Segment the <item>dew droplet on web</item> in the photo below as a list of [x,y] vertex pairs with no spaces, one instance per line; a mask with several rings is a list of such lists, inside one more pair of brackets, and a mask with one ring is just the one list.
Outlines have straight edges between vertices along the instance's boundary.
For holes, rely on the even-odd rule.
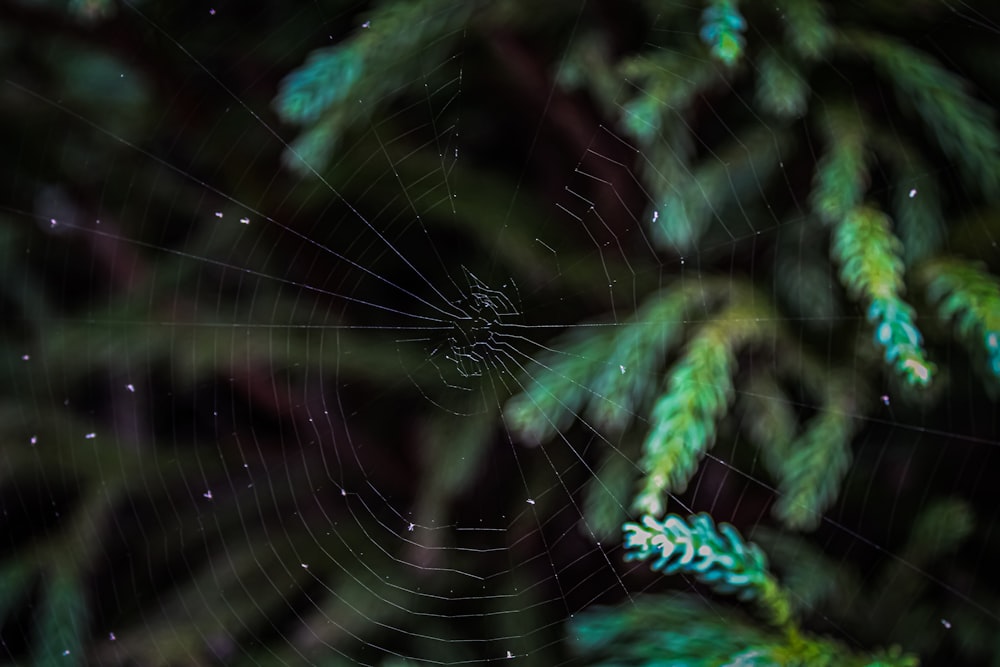
[[911,189],[908,194],[909,198],[915,198],[917,191],[916,189]]
[[92,433],[88,433],[85,435],[85,439],[91,440],[96,438],[96,433],[94,432],[90,432]]
[[508,650],[507,649],[505,658],[510,659],[514,657],[514,656],[510,650]]
[[32,435],[30,439],[30,443],[32,446],[36,445],[38,440],[37,436]]
[[881,396],[881,400],[883,404],[887,406],[890,404],[890,400],[889,396],[885,394]]
[[371,23],[370,20],[368,20],[363,23],[361,27],[365,29],[371,28],[370,27]]
[[535,500],[531,499],[527,499],[527,501],[526,501],[528,504],[535,505]]
[[135,391],[135,388],[133,384],[130,383],[126,385],[127,390],[132,393],[136,392]]
[[55,218],[51,218],[50,221],[50,227],[54,227],[53,228],[58,224]]
[[249,218],[245,217],[244,217],[240,219],[240,223],[247,225],[251,222],[250,221]]
[[62,655],[64,656],[68,656],[71,654],[70,650],[67,649],[63,651]]
[[309,565],[305,563],[302,563],[300,564],[303,569],[309,569]]
[[215,215],[216,218],[220,218],[220,220],[223,216],[223,213],[220,211],[216,211],[214,215]]
[[951,629],[952,625],[949,621],[943,618],[941,620],[941,624],[947,629]]
[[623,376],[626,372],[624,365],[619,365],[620,371]]
[[653,214],[652,218],[652,222],[655,223],[657,222],[659,215],[658,211],[654,211]]
[[30,360],[30,355],[26,354],[25,354],[21,357],[23,361],[26,361]]
[[109,640],[112,641],[116,641],[116,636],[114,632],[110,632],[109,635]]
[[212,7],[209,11],[209,14],[213,16],[216,14],[216,10],[213,8]]
[[204,498],[211,500],[213,497],[211,490],[207,490],[203,495]]

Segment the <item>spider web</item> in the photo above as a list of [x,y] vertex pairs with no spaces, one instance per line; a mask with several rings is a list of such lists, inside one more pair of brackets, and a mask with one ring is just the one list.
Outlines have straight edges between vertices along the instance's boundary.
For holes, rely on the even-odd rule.
[[[648,405],[624,405],[565,370],[567,361],[659,391],[677,351],[641,367],[592,345],[638,324],[648,330],[719,323],[719,299],[758,298],[740,290],[741,279],[768,285],[789,336],[836,371],[838,338],[870,326],[842,295],[832,268],[820,292],[812,270],[827,260],[803,194],[809,181],[785,155],[821,159],[820,146],[787,146],[738,87],[722,107],[706,97],[686,156],[715,169],[739,206],[711,211],[711,225],[687,247],[661,239],[663,162],[622,127],[632,97],[659,93],[619,76],[610,108],[578,89],[573,54],[589,44],[595,9],[586,4],[484,38],[473,16],[439,45],[418,50],[385,71],[420,72],[381,99],[359,99],[363,121],[349,125],[327,161],[311,159],[271,107],[281,79],[316,49],[383,28],[364,6],[244,9],[234,6],[125,4],[102,25],[57,24],[30,62],[12,69],[2,89],[18,133],[6,130],[10,179],[4,196],[8,381],[0,503],[4,515],[2,630],[5,664],[455,664],[517,659],[527,664],[586,663],[566,642],[576,616],[598,603],[629,608],[652,593],[690,593],[712,608],[726,604],[685,577],[665,578],[623,558],[620,533],[609,531],[628,519],[642,466],[641,437],[653,426]],[[783,575],[817,552],[840,573],[843,599],[878,601],[912,590],[914,613],[890,624],[883,645],[923,636],[933,662],[1000,628],[990,557],[996,553],[996,410],[959,348],[940,346],[947,388],[917,396],[885,372],[857,394],[872,403],[849,411],[857,434],[840,501],[825,513],[815,532],[782,540],[769,510],[780,489],[746,432],[759,402],[781,402],[804,420],[827,409],[805,388],[737,383],[732,408],[687,490],[666,499],[671,512],[707,512],[762,540]],[[926,560],[907,546],[914,518],[943,498],[960,498],[974,507],[976,534],[953,559]],[[552,374],[565,385],[564,410],[531,438],[512,426],[504,407]],[[776,337],[739,355],[740,378],[791,355]],[[873,640],[832,612],[820,612],[813,625],[861,651]],[[640,47],[666,56],[672,41],[698,37],[658,16]],[[682,289],[697,295],[677,320],[647,314],[651,295]],[[13,25],[38,23],[64,9],[25,2],[3,10]],[[917,172],[903,191],[919,207],[925,184],[953,177],[948,165]],[[998,33],[991,20],[963,4],[950,30]],[[901,136],[911,127],[878,89],[887,127]],[[901,184],[877,172],[871,186],[880,198],[899,196]],[[779,155],[773,174],[751,159],[760,152]],[[615,29],[633,33],[639,10],[629,10]],[[618,414],[623,428],[606,428],[601,409]],[[996,243],[978,255],[996,266]]]

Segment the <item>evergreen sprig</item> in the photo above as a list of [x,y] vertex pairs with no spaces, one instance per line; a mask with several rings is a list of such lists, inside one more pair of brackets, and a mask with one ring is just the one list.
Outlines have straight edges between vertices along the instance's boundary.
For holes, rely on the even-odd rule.
[[588,481],[584,492],[583,513],[585,521],[580,527],[599,540],[615,539],[620,535],[622,522],[627,518],[627,508],[632,495],[635,467],[631,457],[631,447],[627,445],[607,449],[602,457],[602,464]]
[[779,164],[786,137],[774,133],[770,127],[763,126],[740,137],[732,144],[699,164],[693,171],[677,175],[669,185],[669,191],[662,195],[659,210],[652,226],[654,238],[658,245],[683,253],[690,252],[695,248],[713,219],[720,219],[720,213],[725,207],[760,194],[763,186]]
[[732,396],[736,349],[745,342],[758,336],[763,326],[760,311],[748,306],[730,306],[700,328],[688,345],[683,356],[669,373],[666,392],[655,402],[650,419],[651,427],[644,442],[640,467],[645,473],[643,485],[634,502],[634,507],[638,512],[655,516],[662,515],[665,509],[664,495],[668,492],[682,492],[693,475],[699,459],[714,442],[717,421],[724,415]]
[[606,352],[611,340],[609,333],[596,333],[585,328],[573,331],[551,351],[539,356],[532,364],[531,369],[520,381],[522,391],[508,400],[503,413],[508,428],[524,442],[535,445],[545,442],[568,428],[589,399],[592,390],[587,386],[595,368],[606,363]]
[[587,664],[620,667],[626,665],[650,667],[670,665],[680,667],[826,667],[913,667],[919,663],[914,656],[904,654],[896,647],[871,653],[853,652],[835,641],[798,632],[787,632],[755,623],[744,614],[707,604],[695,595],[681,594],[669,596],[641,595],[630,604],[617,607],[593,607],[576,616],[570,623],[570,635],[575,651],[586,659]]
[[996,378],[1000,379],[1000,280],[991,274],[980,264],[952,257],[943,257],[931,261],[921,270],[927,281],[927,294],[929,301],[937,305],[938,316],[943,320],[953,320],[961,337],[970,342],[979,353],[985,353],[987,369]]
[[989,107],[966,93],[967,82],[944,68],[929,55],[887,36],[863,31],[844,31],[843,44],[845,52],[863,54],[869,58],[877,70],[894,86],[901,105],[912,107],[931,131],[944,153],[953,159],[968,182],[978,186],[985,196],[996,196],[1000,190],[1000,138],[994,125],[994,113]]
[[873,145],[880,158],[884,158],[888,163],[895,178],[892,201],[893,220],[896,224],[896,231],[903,244],[903,258],[906,265],[911,266],[937,252],[944,241],[946,230],[937,180],[932,177],[928,166],[915,150],[898,137],[888,140],[886,132],[878,132],[873,135]]
[[869,154],[866,132],[861,119],[857,114],[842,107],[832,107],[822,114],[821,130],[828,148],[819,161],[814,179],[814,186],[810,197],[812,209],[823,222],[831,225],[837,223],[862,202],[869,178],[868,169]]
[[779,497],[772,510],[784,524],[793,529],[808,530],[816,527],[823,513],[835,499],[851,461],[850,443],[856,428],[849,394],[841,391],[829,399],[822,409],[806,426],[804,432],[785,448],[786,455],[780,462]]
[[736,595],[738,599],[757,602],[765,611],[770,622],[780,627],[790,620],[790,603],[774,577],[769,572],[765,555],[755,544],[746,542],[734,527],[726,523],[716,526],[708,513],[692,514],[687,520],[670,513],[661,522],[647,515],[643,516],[640,523],[624,523],[626,560],[641,561],[652,559],[651,568],[667,574],[689,574],[719,593]]
[[705,288],[711,281],[682,287],[672,286],[653,294],[629,320],[617,326],[586,326],[573,330],[536,359],[520,382],[522,391],[507,401],[503,414],[510,429],[523,441],[535,444],[545,441],[567,428],[584,408],[594,423],[609,433],[618,433],[625,429],[652,398],[656,386],[653,381],[666,355],[678,341],[684,330],[683,314],[692,302],[707,303],[715,299]]
[[448,0],[419,0],[415,2],[384,2],[373,9],[369,19],[351,36],[339,44],[312,52],[303,65],[286,75],[273,104],[278,115],[286,122],[305,127],[305,132],[295,140],[285,158],[287,166],[303,174],[322,167],[344,132],[359,121],[373,117],[373,107],[383,105],[405,88],[407,83],[422,76],[421,59],[413,56],[428,49],[443,55],[450,43],[449,37],[456,37],[479,3]]
[[623,60],[618,69],[619,75],[638,89],[638,93],[622,104],[622,124],[624,131],[645,144],[656,139],[664,127],[684,126],[679,117],[685,113],[699,94],[719,80],[719,72],[707,60],[695,58],[683,52],[665,51],[652,54],[642,54]]
[[930,381],[935,367],[926,359],[922,344],[922,336],[913,323],[914,311],[901,297],[903,289],[903,263],[901,257],[901,243],[892,233],[888,217],[873,207],[861,206],[848,212],[835,227],[831,255],[841,267],[841,280],[852,297],[868,301],[867,319],[875,324],[875,341],[885,349],[885,361],[892,363],[910,385],[927,385]]
[[746,21],[740,13],[735,0],[710,0],[709,6],[705,9],[702,15],[702,27],[700,31],[700,36],[703,42],[709,46],[714,57],[725,65],[730,67],[737,63],[744,51],[745,41]]
[[757,106],[766,112],[783,119],[792,119],[800,117],[806,113],[810,89],[809,84],[795,66],[778,51],[774,49],[769,49],[754,60],[757,68],[755,99]]
[[593,392],[588,411],[595,423],[609,432],[620,432],[631,422],[635,415],[647,405],[655,388],[656,369],[661,368],[666,355],[676,344],[683,332],[683,317],[692,298],[702,290],[668,289],[650,298],[615,336],[606,358],[612,363],[599,367],[591,383]]
[[770,474],[776,479],[780,479],[788,449],[798,428],[798,421],[791,400],[771,373],[759,372],[751,375],[743,389],[739,392],[740,422],[744,431],[761,452],[763,463]]
[[817,60],[825,56],[835,40],[836,34],[834,28],[827,20],[825,6],[818,0],[787,0],[780,5],[784,20],[786,38],[793,50],[806,60]]

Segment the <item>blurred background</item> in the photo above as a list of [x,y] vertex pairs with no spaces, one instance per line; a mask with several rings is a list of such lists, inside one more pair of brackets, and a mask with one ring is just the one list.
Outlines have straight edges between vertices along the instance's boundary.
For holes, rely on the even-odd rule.
[[[925,288],[942,253],[975,263],[988,277],[1000,272],[996,105],[1000,10],[992,2],[741,2],[745,24],[706,34],[706,10],[736,3],[662,2],[209,2],[0,0],[0,357],[0,663],[40,665],[225,665],[448,664],[517,658],[527,664],[724,664],[672,661],[650,616],[610,616],[655,648],[618,662],[575,645],[574,618],[597,603],[627,612],[649,594],[682,606],[681,593],[726,610],[736,606],[685,577],[667,578],[622,558],[620,524],[630,518],[653,402],[682,344],[726,302],[773,305],[782,333],[738,351],[735,396],[718,420],[716,445],[669,511],[706,511],[760,541],[800,602],[804,627],[860,651],[896,644],[930,664],[1000,665],[998,466],[997,377],[980,340],[995,319],[955,327]],[[938,373],[929,388],[913,387],[884,363],[863,307],[839,282],[828,229],[815,216],[816,171],[830,145],[847,142],[863,126],[878,158],[837,187],[863,187],[894,216],[909,297]],[[628,322],[660,325],[649,305],[677,289],[698,301],[674,321],[678,343],[635,366],[634,404],[615,428],[584,407],[587,395],[611,396],[560,367],[555,413],[518,421],[505,406],[545,379],[544,355],[555,349],[582,369],[613,367],[598,339]],[[830,470],[816,516],[793,528],[772,510],[785,488],[763,445],[830,408],[822,397],[848,374],[845,449],[816,454],[809,470]],[[859,35],[876,34],[927,55],[940,71],[877,49]],[[844,108],[867,119],[831,135],[822,114]],[[907,201],[927,202],[923,212],[896,214]],[[726,627],[722,611],[698,621]],[[776,383],[764,371],[792,366]]]

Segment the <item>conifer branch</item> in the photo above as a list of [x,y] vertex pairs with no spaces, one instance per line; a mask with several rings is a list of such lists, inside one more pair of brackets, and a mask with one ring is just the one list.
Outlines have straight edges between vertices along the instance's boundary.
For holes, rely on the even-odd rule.
[[537,445],[568,429],[589,398],[589,382],[595,367],[606,363],[606,351],[611,341],[609,335],[596,333],[585,328],[572,332],[550,352],[540,355],[532,365],[534,375],[528,374],[521,382],[522,391],[508,400],[503,411],[504,420],[510,430],[523,442]]
[[[638,87],[639,93],[622,105],[622,126],[627,133],[645,144],[655,140],[664,128],[684,127],[680,119],[700,93],[719,80],[719,72],[708,61],[696,59],[682,52],[663,52],[652,55],[643,54],[624,60],[618,68],[621,77]],[[665,119],[671,119],[671,123],[664,123]]]
[[726,66],[732,67],[743,54],[745,43],[744,33],[746,29],[746,21],[738,10],[736,0],[709,0],[709,5],[702,14],[702,27],[700,33],[701,40],[710,47],[712,55]]
[[584,493],[583,514],[586,520],[585,525],[599,540],[613,539],[620,535],[622,522],[626,519],[628,502],[631,498],[635,467],[629,456],[630,447],[620,445],[616,448],[608,448],[603,455],[603,463],[596,473],[587,483]]
[[609,363],[599,369],[591,384],[595,393],[589,405],[589,414],[596,424],[610,432],[620,432],[631,422],[637,412],[647,405],[655,388],[655,379],[666,355],[676,344],[684,330],[684,314],[693,299],[704,294],[702,289],[682,289],[668,288],[650,298],[635,314],[627,325],[615,336],[607,357]]
[[953,159],[968,182],[977,186],[986,197],[994,197],[1000,192],[1000,138],[994,125],[994,114],[988,106],[966,93],[966,82],[944,68],[930,56],[890,37],[863,31],[842,32],[843,49],[849,53],[860,53],[868,57],[876,68],[895,88],[900,104],[912,107],[931,131],[944,153]]
[[754,60],[757,68],[755,100],[759,108],[781,119],[792,119],[800,117],[806,113],[810,90],[809,85],[798,70],[776,50],[768,49]]
[[690,516],[686,521],[676,514],[669,514],[660,522],[647,515],[642,517],[641,523],[624,523],[626,560],[639,561],[653,559],[650,567],[665,574],[689,574],[721,594],[735,594],[740,600],[753,600],[759,604],[772,624],[782,626],[790,621],[790,603],[774,577],[769,572],[765,555],[755,544],[745,542],[737,530],[729,524],[720,524],[717,529],[711,517],[706,512]]
[[900,297],[903,290],[903,263],[900,257],[901,245],[898,239],[892,234],[887,216],[872,207],[859,207],[849,212],[835,227],[831,253],[834,260],[841,265],[841,280],[853,298],[866,300],[868,304],[867,319],[875,324],[875,341],[885,349],[885,361],[892,363],[909,384],[925,385],[930,382],[934,367],[926,358],[922,345],[922,336],[913,323],[914,310]]
[[826,110],[821,117],[822,122],[821,129],[828,149],[819,162],[814,179],[814,186],[810,198],[812,209],[825,224],[836,224],[862,202],[869,178],[868,167],[869,156],[866,133],[861,120],[857,114],[839,107]]
[[853,393],[845,378],[832,378],[826,399],[819,413],[808,422],[803,433],[785,448],[786,455],[781,459],[779,479],[779,497],[773,508],[774,514],[789,528],[801,530],[815,529],[823,513],[837,497],[841,483],[851,461],[851,441],[856,429],[854,411]]
[[830,639],[811,636],[794,629],[782,630],[754,623],[744,615],[722,607],[706,605],[698,596],[682,594],[670,596],[642,595],[631,604],[612,608],[591,607],[571,620],[571,638],[577,653],[585,657],[589,664],[614,665],[673,665],[687,667],[717,667],[724,665],[736,667],[914,667],[919,663],[914,656],[904,654],[898,647],[872,652],[853,653],[846,647]]
[[951,257],[944,257],[930,261],[921,271],[927,284],[927,295],[930,302],[937,305],[939,317],[943,320],[954,320],[959,335],[973,346],[973,350],[986,356],[986,368],[995,378],[1000,379],[1000,280],[991,274],[980,264]]
[[790,400],[771,373],[757,372],[750,377],[745,387],[739,394],[741,418],[740,422],[743,429],[761,452],[765,468],[776,479],[780,479],[783,468],[782,464],[798,427],[796,416]]
[[779,163],[785,138],[765,126],[748,133],[720,153],[705,160],[692,173],[678,174],[670,185],[670,191],[661,196],[661,204],[653,226],[654,238],[658,245],[684,253],[694,249],[711,222],[724,207],[760,192],[762,186],[769,178]]
[[693,474],[700,458],[714,442],[717,421],[724,415],[732,396],[736,349],[744,343],[759,336],[763,326],[759,311],[747,306],[734,305],[728,308],[703,326],[689,343],[683,356],[670,372],[666,391],[654,405],[650,421],[651,428],[645,440],[640,468],[646,473],[643,486],[634,503],[634,508],[641,513],[659,517],[665,511],[664,496],[667,492],[682,492]]
[[323,166],[343,132],[361,119],[370,119],[373,114],[372,105],[385,104],[412,80],[421,76],[421,59],[412,56],[421,49],[440,50],[442,57],[449,44],[448,36],[458,36],[478,3],[447,0],[421,0],[408,3],[384,3],[376,7],[365,24],[343,43],[313,51],[303,65],[286,75],[273,105],[279,116],[288,123],[304,126],[307,130],[298,137],[284,158],[287,166],[303,174]]
[[898,235],[903,244],[903,258],[906,265],[910,266],[936,252],[943,243],[946,231],[937,179],[933,178],[927,165],[915,151],[897,137],[887,139],[884,132],[877,132],[873,137],[873,144],[878,155],[889,163],[895,177],[892,202],[893,217]]
[[787,0],[781,5],[785,22],[785,36],[792,48],[805,60],[817,60],[825,56],[835,39],[835,29],[828,23],[824,5],[818,0]]

